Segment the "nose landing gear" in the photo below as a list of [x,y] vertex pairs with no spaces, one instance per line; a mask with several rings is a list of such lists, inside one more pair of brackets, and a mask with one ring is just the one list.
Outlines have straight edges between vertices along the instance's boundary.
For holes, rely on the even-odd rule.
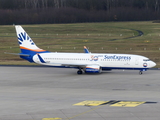
[[147,69],[143,69],[139,71],[139,75],[142,75],[143,73],[143,71],[147,71]]
[[141,71],[139,71],[139,75],[142,75],[144,73]]

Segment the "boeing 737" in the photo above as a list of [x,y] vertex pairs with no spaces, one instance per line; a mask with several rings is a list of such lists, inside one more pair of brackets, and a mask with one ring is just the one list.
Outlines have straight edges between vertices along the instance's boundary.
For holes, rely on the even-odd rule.
[[101,71],[105,70],[120,69],[139,70],[141,75],[143,71],[145,71],[150,68],[154,67],[157,64],[148,58],[143,56],[138,55],[126,54],[122,54],[98,53],[90,53],[88,49],[85,47],[84,49],[85,53],[65,53],[51,52],[41,49],[38,47],[36,45],[25,31],[20,25],[16,25],[15,27],[21,52],[21,53],[15,55],[19,55],[22,59],[28,60],[29,62],[33,62],[38,64],[56,67],[65,68],[74,68],[78,69],[77,74],[88,73],[101,73]]

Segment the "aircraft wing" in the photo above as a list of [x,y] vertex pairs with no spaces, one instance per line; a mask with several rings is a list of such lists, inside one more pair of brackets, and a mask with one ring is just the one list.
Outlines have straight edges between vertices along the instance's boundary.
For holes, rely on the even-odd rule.
[[89,64],[61,64],[62,66],[71,67],[77,67],[84,68]]
[[63,66],[67,67],[71,67],[84,68],[96,66],[101,67],[97,64],[60,64]]
[[63,66],[68,67],[74,67],[79,69],[77,72],[77,74],[81,74],[84,72],[80,69],[83,69],[85,73],[94,73],[92,72],[96,73],[100,73],[102,69],[101,68],[98,64],[63,64]]

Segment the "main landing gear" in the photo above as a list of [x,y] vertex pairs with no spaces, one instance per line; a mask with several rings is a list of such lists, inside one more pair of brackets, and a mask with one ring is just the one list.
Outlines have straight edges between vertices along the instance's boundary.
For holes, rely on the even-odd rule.
[[77,72],[78,75],[79,73],[79,75],[83,73],[83,72],[80,68]]

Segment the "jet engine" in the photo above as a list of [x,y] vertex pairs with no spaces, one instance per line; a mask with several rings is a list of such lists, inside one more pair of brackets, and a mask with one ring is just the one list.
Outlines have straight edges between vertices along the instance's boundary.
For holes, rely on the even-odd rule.
[[87,67],[86,65],[85,72],[86,73],[101,73],[101,71],[102,71],[100,66],[98,65],[88,65]]

